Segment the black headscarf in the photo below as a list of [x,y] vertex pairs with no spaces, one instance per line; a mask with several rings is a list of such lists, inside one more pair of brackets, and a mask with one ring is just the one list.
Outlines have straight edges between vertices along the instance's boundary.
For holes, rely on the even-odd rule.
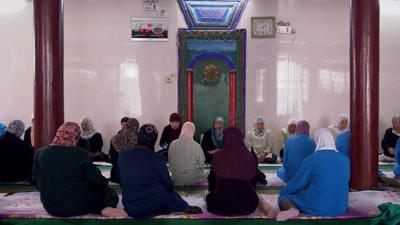
[[157,128],[152,124],[145,124],[140,128],[138,136],[138,145],[140,145],[145,146],[154,150],[154,147],[157,140],[158,134]]

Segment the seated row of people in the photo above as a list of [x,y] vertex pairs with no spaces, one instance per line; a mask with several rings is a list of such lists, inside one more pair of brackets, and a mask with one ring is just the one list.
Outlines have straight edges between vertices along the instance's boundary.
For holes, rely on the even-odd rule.
[[[51,215],[65,217],[90,213],[100,213],[105,216],[129,216],[135,218],[148,218],[156,215],[177,212],[193,214],[203,213],[200,207],[188,205],[174,190],[174,183],[171,178],[164,158],[155,152],[154,148],[158,135],[157,128],[151,124],[142,125],[134,139],[128,135],[115,137],[114,144],[137,142],[130,148],[126,148],[119,153],[117,165],[117,175],[120,179],[123,208],[116,208],[119,196],[107,186],[107,181],[92,163],[88,152],[77,146],[80,136],[80,126],[68,121],[60,127],[54,140],[50,146],[40,149],[36,155],[33,168],[34,173],[33,180],[41,194],[41,199],[45,208]],[[315,138],[317,144],[316,151],[305,158],[298,171],[289,179],[288,184],[282,191],[278,201],[282,211],[277,216],[278,221],[297,216],[301,212],[308,214],[322,216],[335,216],[345,213],[347,209],[349,170],[349,163],[347,157],[337,152],[332,134],[329,130],[324,129],[316,131]],[[212,213],[227,216],[236,216],[252,214],[259,206],[269,217],[276,217],[276,212],[256,191],[256,185],[252,180],[257,174],[257,160],[245,143],[243,134],[238,128],[230,127],[224,130],[222,148],[213,152],[211,170],[208,176],[209,192],[206,197],[207,209]],[[183,183],[193,181],[190,173],[203,180],[206,176],[202,170],[204,158],[199,145],[192,138],[196,127],[191,123],[184,123],[178,139],[172,142],[169,156],[172,162],[177,162],[176,167],[172,166],[172,173]],[[300,121],[297,127],[297,136],[307,136],[309,128],[308,122]],[[185,174],[185,164],[190,164],[191,172]],[[126,128],[119,133],[126,134]]]

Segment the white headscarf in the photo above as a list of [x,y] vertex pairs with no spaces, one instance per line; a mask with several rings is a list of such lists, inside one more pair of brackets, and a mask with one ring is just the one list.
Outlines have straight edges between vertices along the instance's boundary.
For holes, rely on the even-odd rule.
[[326,128],[322,128],[315,131],[314,135],[314,139],[316,143],[316,151],[325,150],[333,150],[337,152],[334,138],[330,130]]
[[260,137],[264,138],[265,134],[265,128],[264,126],[264,130],[260,131],[257,129],[256,125],[261,123],[265,125],[265,119],[263,117],[259,116],[255,119],[254,123],[253,134],[254,137],[262,138]]
[[88,130],[86,131],[82,130],[81,137],[81,138],[87,140],[85,139],[89,139],[93,137],[97,132],[95,128],[94,127],[93,123],[91,119],[87,117],[84,117],[81,121],[81,123],[83,123],[87,124],[88,128]]
[[297,121],[296,120],[291,118],[292,119],[289,119],[287,123],[287,127],[283,128],[282,130],[288,137],[293,136],[297,133],[295,132],[292,134],[291,134],[288,132],[288,128],[289,126],[295,124],[293,125],[297,125]]
[[400,136],[400,129],[395,129],[394,126],[395,121],[400,120],[400,114],[396,114],[398,115],[394,115],[392,118],[392,132],[398,136]]
[[337,115],[335,122],[336,123],[328,127],[335,130],[334,131],[338,134],[346,132],[348,129],[349,131],[349,123],[346,128],[347,129],[341,130],[339,128],[339,124],[344,120],[348,120],[346,121],[350,122],[350,118],[348,114],[344,113],[340,113],[342,114]]

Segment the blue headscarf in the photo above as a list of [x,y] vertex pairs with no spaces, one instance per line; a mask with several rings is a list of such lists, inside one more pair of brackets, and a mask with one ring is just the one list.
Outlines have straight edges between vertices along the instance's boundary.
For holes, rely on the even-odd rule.
[[7,125],[6,127],[3,123],[0,123],[0,136],[2,136],[6,133],[7,129]]

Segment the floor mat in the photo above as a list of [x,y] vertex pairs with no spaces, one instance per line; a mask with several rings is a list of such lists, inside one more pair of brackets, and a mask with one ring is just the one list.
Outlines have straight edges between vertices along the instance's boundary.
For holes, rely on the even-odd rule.
[[[49,215],[44,209],[40,201],[40,197],[38,192],[28,192],[24,193],[17,193],[12,195],[0,194],[0,218],[45,218],[49,219],[56,218]],[[389,201],[400,205],[400,193],[392,191],[363,191],[361,192],[351,192],[349,198],[349,210],[347,214],[334,219],[339,219],[362,218],[375,216],[379,214],[378,205]],[[267,217],[259,210],[248,216],[240,217],[223,217],[207,212],[203,195],[199,194],[182,196],[190,205],[197,205],[203,209],[204,213],[199,215],[174,214],[157,216],[155,219],[244,219],[267,219]],[[263,193],[262,197],[276,209],[278,209],[277,201],[278,195],[264,195]],[[83,216],[73,217],[68,219],[108,219],[97,215],[85,215]],[[303,215],[295,219],[332,219],[334,218],[316,217]],[[114,218],[117,219],[127,219],[125,218]],[[121,203],[118,207],[122,207]]]

